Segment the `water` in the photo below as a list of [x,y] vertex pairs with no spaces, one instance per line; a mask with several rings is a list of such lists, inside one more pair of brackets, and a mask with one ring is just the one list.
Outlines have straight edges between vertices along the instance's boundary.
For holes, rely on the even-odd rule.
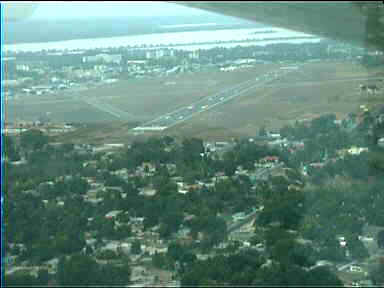
[[[45,50],[67,50],[104,48],[129,47],[141,48],[145,47],[149,48],[158,45],[165,47],[172,45],[182,45],[174,48],[185,50],[208,49],[215,47],[225,47],[257,45],[265,45],[275,43],[293,43],[316,42],[320,41],[320,38],[316,38],[311,35],[278,28],[247,28],[245,29],[232,29],[201,31],[162,33],[139,35],[125,36],[102,38],[94,38],[49,42],[8,44],[4,45],[4,51],[19,52],[23,51],[34,52]],[[278,38],[291,38],[300,37],[312,37],[309,39],[296,39],[282,40]],[[232,41],[246,41],[248,42],[237,43],[227,43]],[[216,43],[220,41],[226,43]],[[267,38],[269,40],[262,40]]]

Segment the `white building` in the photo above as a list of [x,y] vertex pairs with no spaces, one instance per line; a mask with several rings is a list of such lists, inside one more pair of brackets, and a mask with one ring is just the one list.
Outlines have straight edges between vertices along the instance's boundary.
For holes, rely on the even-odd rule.
[[146,60],[147,59],[159,59],[163,57],[173,57],[174,55],[174,50],[164,49],[153,49],[151,50],[147,50],[145,53]]
[[17,66],[16,64],[16,70],[19,71],[29,71],[30,69],[31,68],[27,65],[22,64],[18,64]]
[[196,51],[191,51],[193,52],[189,53],[188,57],[191,59],[199,59],[199,52],[195,50]]
[[97,54],[99,55],[91,56],[87,56],[82,58],[83,63],[94,62],[98,62],[113,63],[120,64],[122,60],[122,56],[119,54]]

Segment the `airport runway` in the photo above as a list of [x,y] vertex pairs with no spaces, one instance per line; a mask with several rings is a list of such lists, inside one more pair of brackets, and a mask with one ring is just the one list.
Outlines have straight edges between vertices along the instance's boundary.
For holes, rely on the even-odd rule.
[[204,98],[187,106],[178,109],[174,111],[161,116],[153,120],[147,122],[133,129],[133,131],[161,131],[170,128],[193,117],[198,114],[209,110],[228,101],[240,96],[253,89],[258,88],[267,87],[266,85],[272,82],[278,78],[286,75],[289,73],[298,72],[305,63],[296,70],[290,70],[290,71],[278,69],[253,79],[241,83],[221,91],[213,95]]

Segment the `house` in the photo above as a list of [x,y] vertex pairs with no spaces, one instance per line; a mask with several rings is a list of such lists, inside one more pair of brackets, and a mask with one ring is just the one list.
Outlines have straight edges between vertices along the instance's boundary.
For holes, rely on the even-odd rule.
[[117,253],[118,250],[121,245],[118,241],[108,241],[105,246],[101,247],[100,250],[101,251],[109,250],[113,251]]
[[106,186],[105,189],[106,192],[114,192],[123,193],[124,191],[122,187],[118,186]]
[[195,218],[196,218],[196,216],[192,214],[189,214],[185,215],[185,216],[183,220],[184,221],[189,221]]
[[363,272],[362,268],[358,266],[352,265],[349,267],[349,271],[352,272]]
[[325,164],[323,163],[310,163],[309,165],[314,168],[321,168],[325,166]]
[[157,245],[149,245],[145,247],[144,247],[143,251],[148,253],[148,254],[152,256],[152,255],[156,254],[167,253],[168,249],[169,248],[165,245],[159,244],[155,244]]
[[27,194],[34,195],[32,196],[38,197],[40,195],[39,192],[33,189],[28,190],[22,191],[22,193]]
[[122,56],[118,54],[115,55],[111,54],[97,54],[99,55],[91,56],[87,56],[82,58],[82,62],[84,63],[93,62],[98,62],[113,63],[120,64],[122,59]]
[[58,262],[59,264],[59,260],[58,258],[54,258],[52,259],[45,262],[44,261],[44,265],[48,268],[48,272],[51,274],[55,274],[57,272]]
[[121,210],[115,210],[108,212],[105,216],[105,218],[110,219],[112,219],[116,217],[121,213],[124,211]]
[[203,254],[197,253],[196,256],[198,260],[203,260],[201,261],[207,260],[210,256],[207,254]]
[[191,229],[186,227],[179,229],[177,233],[177,237],[182,238],[188,237],[188,236],[191,231]]
[[145,188],[140,189],[139,195],[144,195],[142,196],[151,197],[153,196],[158,192],[154,189],[149,187],[145,187]]
[[155,172],[156,170],[155,164],[154,166],[152,163],[148,162],[143,162],[141,166],[142,171],[148,170],[146,171],[151,172]]
[[348,149],[348,153],[352,155],[358,155],[362,153],[363,152],[368,152],[368,148],[364,147],[350,147],[352,148]]
[[235,221],[244,220],[246,217],[245,212],[240,212],[238,213],[237,213],[233,215],[232,216],[233,220]]
[[277,163],[279,160],[280,159],[276,156],[267,156],[260,160],[261,163]]

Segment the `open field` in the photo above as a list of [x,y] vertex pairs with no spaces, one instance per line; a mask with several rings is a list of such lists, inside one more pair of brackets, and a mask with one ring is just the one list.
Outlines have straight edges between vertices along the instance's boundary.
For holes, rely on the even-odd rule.
[[95,109],[91,106],[83,102],[72,100],[74,101],[56,102],[38,102],[33,104],[25,102],[16,105],[9,101],[6,106],[6,118],[10,121],[20,120],[21,119],[29,121],[35,121],[42,115],[49,113],[50,119],[54,122],[102,122],[114,120],[113,116],[105,112]]
[[[124,142],[135,137],[130,130],[135,124],[150,120],[181,107],[190,105],[200,99],[237,84],[259,76],[284,65],[257,65],[256,67],[230,72],[208,71],[151,79],[139,79],[120,82],[85,91],[81,91],[49,98],[38,98],[29,100],[17,105],[8,104],[8,117],[18,115],[32,118],[49,111],[53,121],[81,121],[101,124],[99,126],[69,134],[68,139],[78,142],[83,141],[95,143],[106,142]],[[367,70],[359,64],[327,62],[307,63],[298,72],[293,72],[276,80],[270,85],[255,88],[236,98],[205,112],[196,115],[190,119],[160,133],[178,136],[194,136],[211,139],[226,139],[243,136],[255,136],[261,124],[271,128],[278,128],[285,124],[305,117],[306,114],[335,113],[340,117],[359,108],[361,104],[382,102],[384,97],[382,93],[370,98],[359,94],[358,89],[359,84],[368,82],[360,79],[377,76],[378,70]],[[135,116],[134,119],[124,122],[83,102],[81,98],[95,99],[101,103],[105,103]]]
[[[255,136],[260,126],[265,125],[269,128],[279,128],[283,125],[305,117],[306,114],[336,113],[339,118],[350,112],[356,111],[361,104],[384,101],[384,97],[382,93],[370,99],[364,95],[359,95],[357,88],[361,84],[367,81],[348,80],[336,82],[331,79],[341,79],[353,77],[362,77],[373,76],[372,70],[368,73],[365,69],[353,64],[320,63],[306,65],[302,70],[312,71],[312,75],[308,73],[289,73],[286,77],[291,78],[289,87],[279,88],[258,88],[235,100],[199,115],[187,122],[174,127],[165,132],[172,134],[193,135],[208,138],[212,135],[220,134],[222,138],[231,138],[240,135]],[[279,80],[277,86],[286,81],[284,76],[284,79]],[[312,82],[303,83],[303,80]],[[350,71],[359,71],[353,73]]]
[[362,77],[373,76],[380,70],[374,69],[368,70],[361,65],[348,62],[339,63],[335,62],[316,62],[304,66],[301,72],[291,74],[286,77],[281,81],[282,83],[296,81],[320,81],[326,79],[346,78],[348,77],[355,78]]
[[226,88],[256,77],[265,73],[278,67],[278,65],[257,65],[256,67],[243,69],[232,72],[209,71],[165,77],[154,79],[146,79],[122,81],[112,86],[86,91],[81,94],[85,97],[102,97],[102,101],[118,107],[122,110],[135,115],[141,120],[144,119],[150,120],[156,117],[181,107],[186,106],[202,98],[218,92]]
[[111,114],[105,112],[85,103],[81,98],[94,99],[101,103],[113,106],[133,116],[128,121],[147,121],[182,106],[187,105],[199,99],[241,82],[254,78],[278,67],[277,64],[264,65],[260,64],[252,68],[247,68],[231,72],[208,71],[149,79],[132,79],[98,87],[83,91],[71,92],[62,92],[57,95],[41,96],[29,96],[22,100],[7,101],[8,118],[12,120],[14,116],[28,120],[34,120],[42,114],[49,111],[52,121],[73,121],[96,122],[115,120],[120,120]]

